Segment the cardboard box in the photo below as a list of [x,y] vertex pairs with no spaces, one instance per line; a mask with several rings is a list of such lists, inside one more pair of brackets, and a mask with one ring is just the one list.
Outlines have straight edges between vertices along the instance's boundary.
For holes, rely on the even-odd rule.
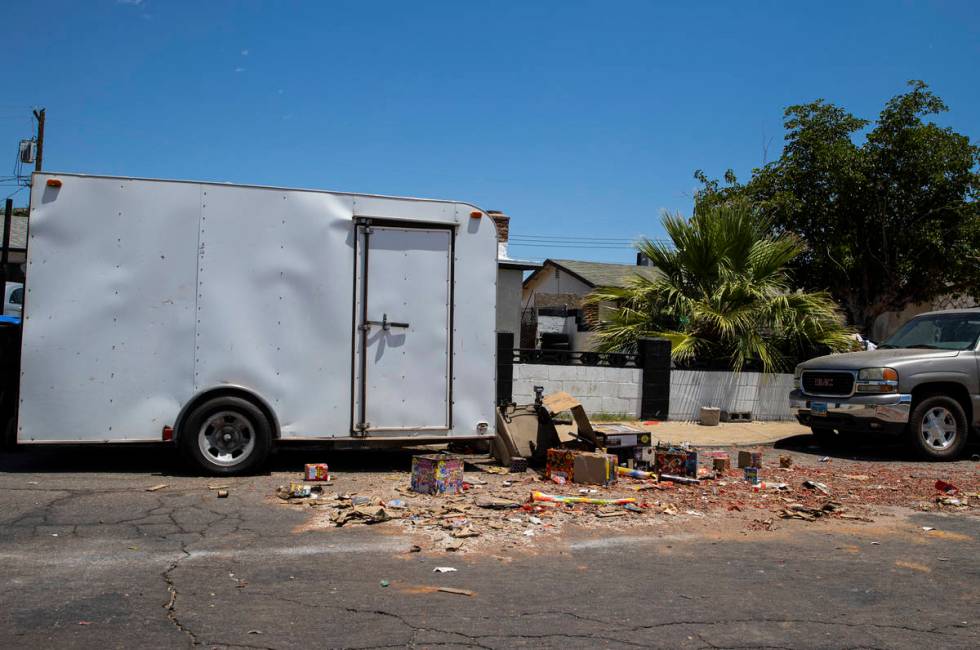
[[731,458],[727,457],[713,457],[713,469],[717,472],[728,472],[731,468]]
[[568,482],[572,482],[574,473],[574,468],[575,456],[581,452],[573,450],[553,448],[547,450],[547,456],[545,472],[545,479],[551,479],[557,477]]
[[617,481],[617,456],[595,452],[579,452],[574,457],[572,481],[579,484],[610,485]]
[[753,467],[758,468],[762,467],[762,452],[758,451],[738,451],[738,467],[741,468]]
[[438,454],[414,456],[412,462],[411,489],[418,493],[434,495],[439,494],[457,494],[462,492],[463,476],[463,459],[457,456]]

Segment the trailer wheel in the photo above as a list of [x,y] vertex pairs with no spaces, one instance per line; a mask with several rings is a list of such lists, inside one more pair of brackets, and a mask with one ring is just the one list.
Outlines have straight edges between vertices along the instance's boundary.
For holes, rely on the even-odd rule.
[[259,408],[251,402],[240,397],[222,396],[209,400],[198,407],[188,416],[179,434],[178,442],[183,454],[206,472],[217,475],[241,474],[260,466],[269,454],[272,437],[269,422]]

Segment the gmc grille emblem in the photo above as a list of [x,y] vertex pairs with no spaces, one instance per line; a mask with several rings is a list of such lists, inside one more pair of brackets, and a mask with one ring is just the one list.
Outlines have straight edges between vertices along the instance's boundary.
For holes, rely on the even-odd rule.
[[815,378],[814,381],[815,386],[821,388],[832,388],[834,383],[832,379],[828,378]]

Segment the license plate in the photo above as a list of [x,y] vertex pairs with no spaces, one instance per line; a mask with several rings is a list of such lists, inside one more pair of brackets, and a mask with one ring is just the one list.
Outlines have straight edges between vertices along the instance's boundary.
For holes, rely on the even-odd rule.
[[811,415],[816,416],[826,416],[828,407],[827,403],[817,402],[811,402]]

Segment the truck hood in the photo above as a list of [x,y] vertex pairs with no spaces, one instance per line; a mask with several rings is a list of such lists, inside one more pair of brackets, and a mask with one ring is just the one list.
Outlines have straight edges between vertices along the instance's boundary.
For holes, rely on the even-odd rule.
[[896,348],[889,349],[826,355],[809,360],[801,364],[802,369],[829,369],[858,370],[863,368],[884,367],[899,367],[909,362],[956,357],[960,351],[950,350],[936,350],[913,348]]

